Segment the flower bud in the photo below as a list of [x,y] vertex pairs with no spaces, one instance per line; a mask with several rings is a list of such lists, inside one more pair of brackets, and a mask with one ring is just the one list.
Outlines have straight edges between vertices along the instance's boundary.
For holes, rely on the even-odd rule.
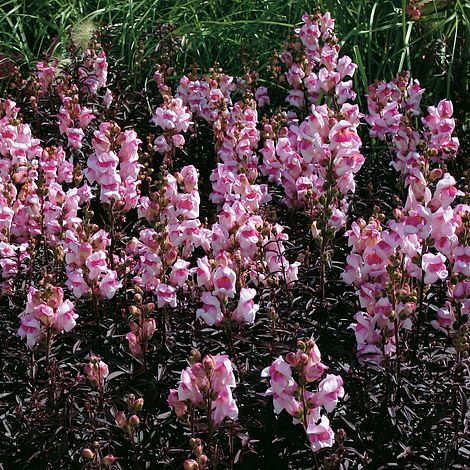
[[203,364],[205,369],[208,370],[212,369],[216,366],[215,361],[212,355],[206,355],[203,360]]
[[306,363],[307,365],[308,359],[308,355],[305,353],[301,353],[299,356],[299,361],[300,363],[305,365]]
[[289,352],[286,356],[286,362],[293,367],[296,367],[298,364],[298,360],[297,355],[293,352]]
[[139,425],[140,421],[139,417],[136,415],[132,415],[129,419],[129,424],[134,427]]
[[200,361],[201,359],[201,355],[199,351],[193,349],[190,354],[189,358],[189,362],[192,364],[193,364]]
[[83,457],[89,460],[93,459],[95,455],[91,449],[89,448],[84,448],[81,453]]
[[136,411],[140,411],[143,407],[144,405],[144,399],[142,398],[140,398],[135,401],[134,408]]
[[187,459],[186,461],[185,459],[183,466],[184,470],[197,470],[199,469],[199,465],[195,460],[191,459]]
[[140,309],[135,306],[131,306],[129,307],[129,311],[133,316],[137,317],[140,316],[141,312]]
[[201,445],[201,440],[197,438],[191,438],[189,442],[191,447],[193,448],[198,446]]
[[111,467],[115,460],[115,457],[111,454],[109,454],[105,456],[102,461],[102,465],[106,467]]

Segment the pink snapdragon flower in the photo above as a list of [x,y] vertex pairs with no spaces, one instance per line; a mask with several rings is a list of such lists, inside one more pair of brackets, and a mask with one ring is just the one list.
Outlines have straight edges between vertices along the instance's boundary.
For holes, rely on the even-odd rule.
[[440,253],[436,254],[436,255],[429,253],[423,255],[422,260],[422,268],[425,274],[424,279],[424,284],[433,284],[439,280],[443,280],[447,278],[448,272],[445,264],[446,260],[445,256]]
[[213,284],[214,288],[213,294],[218,296],[222,298],[228,297],[232,298],[235,296],[236,288],[236,274],[233,270],[228,267],[218,267],[213,274],[212,279]]
[[250,324],[254,323],[256,313],[259,309],[259,305],[255,304],[253,299],[256,295],[256,290],[252,288],[241,288],[240,292],[240,296],[237,308],[233,311],[232,315],[232,319],[238,323],[244,322]]

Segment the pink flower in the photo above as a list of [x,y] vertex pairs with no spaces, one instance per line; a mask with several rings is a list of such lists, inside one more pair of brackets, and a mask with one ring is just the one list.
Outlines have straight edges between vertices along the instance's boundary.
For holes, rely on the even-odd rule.
[[317,380],[322,376],[327,367],[321,363],[321,355],[318,347],[315,343],[310,351],[308,356],[308,360],[304,367],[305,378],[309,382]]
[[255,98],[258,103],[258,107],[263,107],[270,104],[270,99],[268,95],[268,91],[266,87],[262,86],[261,86],[256,89],[255,94]]
[[69,332],[75,327],[76,323],[76,319],[78,318],[78,314],[74,312],[74,304],[68,300],[64,300],[62,304],[57,308],[57,317],[54,326],[57,331],[62,331]]
[[305,107],[305,99],[303,90],[299,89],[294,89],[290,90],[288,95],[286,98],[286,100],[290,105],[298,108],[301,109]]
[[170,282],[174,285],[181,287],[185,284],[188,278],[190,272],[188,268],[190,263],[179,258],[172,267],[170,278]]
[[453,272],[462,274],[463,276],[470,277],[470,246],[457,246],[453,251],[454,263],[453,268]]
[[21,321],[21,325],[17,333],[22,339],[26,338],[27,344],[30,349],[43,338],[43,333],[42,333],[39,321],[31,314],[22,316]]
[[445,264],[446,259],[445,256],[440,253],[436,255],[430,254],[432,253],[428,253],[422,256],[422,268],[425,273],[424,280],[424,284],[432,284],[439,280],[443,280],[447,278],[448,274]]
[[250,221],[246,224],[240,227],[236,233],[236,237],[241,249],[243,254],[248,257],[252,257],[257,249],[257,244],[259,241],[259,233],[256,229],[255,224]]
[[294,398],[293,393],[297,390],[298,386],[292,377],[292,371],[290,366],[280,355],[272,364],[270,367],[264,369],[261,374],[261,377],[270,377],[270,388],[266,391],[266,395],[273,395],[273,400],[274,410],[276,414],[281,413],[284,409],[294,417],[301,407],[299,402]]
[[89,294],[90,289],[83,276],[83,270],[79,268],[74,270],[67,270],[66,274],[67,280],[65,284],[73,293],[75,297],[80,298],[85,296]]
[[126,336],[131,353],[134,357],[138,358],[140,357],[142,353],[142,349],[140,344],[139,339],[133,332],[129,332]]
[[169,305],[175,309],[177,301],[176,296],[176,292],[174,288],[163,283],[162,283],[157,286],[156,292],[158,301],[158,307],[161,308],[165,306],[165,305]]
[[122,283],[117,280],[117,272],[113,270],[109,270],[101,280],[99,287],[102,295],[109,299],[113,298],[116,292],[122,287]]
[[197,279],[197,284],[199,287],[204,286],[208,289],[212,287],[211,276],[211,270],[207,256],[202,257],[204,258],[197,258],[197,268],[193,268],[196,273]]
[[316,452],[326,447],[332,447],[334,440],[334,434],[330,426],[329,420],[326,416],[322,416],[320,421],[317,425],[314,421],[309,424],[306,431],[312,450]]
[[352,77],[357,67],[357,65],[353,63],[350,57],[348,56],[343,56],[338,60],[337,69],[340,75],[341,80],[348,76]]
[[108,109],[109,109],[113,101],[113,94],[109,88],[107,88],[105,94],[103,98],[103,104],[107,110]]
[[73,148],[77,149],[82,147],[82,142],[81,142],[84,136],[84,133],[82,129],[78,128],[67,128],[65,132],[68,140],[68,145],[72,147]]
[[107,364],[102,361],[99,357],[94,356],[90,356],[89,361],[84,367],[84,371],[88,378],[91,382],[95,383],[96,386],[101,387],[103,386],[106,378],[109,374],[109,370]]
[[218,267],[214,273],[213,272],[214,295],[218,295],[223,298],[228,296],[228,297],[232,298],[235,296],[236,288],[235,284],[236,282],[236,273],[231,269],[227,267]]
[[215,425],[218,426],[225,418],[229,418],[235,421],[238,417],[238,408],[234,399],[233,398],[231,389],[228,387],[224,387],[218,394],[216,399],[212,401],[212,418]]
[[254,322],[256,313],[259,309],[259,305],[255,304],[253,300],[256,295],[256,290],[252,288],[241,288],[240,293],[240,298],[237,307],[232,314],[232,319],[239,323],[245,322],[250,324]]
[[[219,392],[226,387],[235,387],[236,385],[235,376],[234,376],[232,363],[227,355],[218,354],[212,357],[215,362],[215,366],[212,373],[211,378],[211,386],[212,390]],[[211,357],[210,355],[205,357]]]
[[444,210],[453,202],[456,197],[465,194],[456,188],[456,180],[449,173],[445,173],[442,179],[439,180],[436,187],[433,199],[435,205],[439,204]]
[[203,304],[202,308],[196,310],[196,314],[197,318],[202,318],[209,326],[218,325],[222,323],[223,319],[223,314],[222,314],[219,300],[213,295],[209,292],[204,292],[201,297]]
[[178,391],[174,389],[171,389],[168,398],[168,402],[169,406],[173,408],[175,412],[176,416],[180,418],[184,416],[187,410],[187,407],[184,401],[180,401],[178,397]]
[[178,390],[178,397],[180,401],[184,401],[189,400],[194,404],[198,404],[203,402],[203,398],[202,394],[197,385],[197,379],[189,366],[185,369],[181,373]]
[[333,411],[337,404],[338,398],[342,398],[344,395],[343,381],[341,377],[332,374],[328,374],[320,383],[318,387],[318,392],[313,394],[312,401],[315,406],[322,406],[329,412]]
[[86,260],[85,264],[89,270],[89,274],[88,276],[90,280],[94,280],[98,278],[101,274],[105,274],[108,270],[107,265],[107,259],[105,251],[100,250],[90,255]]

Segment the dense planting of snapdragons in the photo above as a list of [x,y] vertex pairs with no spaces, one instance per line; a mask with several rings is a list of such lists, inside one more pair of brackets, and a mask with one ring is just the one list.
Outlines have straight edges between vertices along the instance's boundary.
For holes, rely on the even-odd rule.
[[[464,462],[470,451],[466,405],[470,300],[470,214],[467,173],[462,169],[452,101],[440,99],[432,106],[420,106],[426,91],[408,71],[369,84],[362,109],[357,103],[358,64],[343,51],[330,13],[305,14],[272,64],[276,85],[269,88],[254,69],[235,77],[216,67],[203,74],[194,69],[177,78],[174,68],[160,59],[142,94],[127,91],[97,35],[83,50],[71,39],[67,62],[47,57],[25,78],[17,69],[0,104],[0,235],[1,314],[5,327],[5,423],[8,449],[4,464],[30,462],[37,467],[130,468],[182,467],[188,469],[231,468],[239,464],[251,468],[377,468],[391,461],[419,469],[430,457],[443,466]],[[419,20],[419,7],[413,3],[407,14]],[[367,186],[382,189],[367,199]],[[12,358],[20,359],[21,367],[12,367]]]

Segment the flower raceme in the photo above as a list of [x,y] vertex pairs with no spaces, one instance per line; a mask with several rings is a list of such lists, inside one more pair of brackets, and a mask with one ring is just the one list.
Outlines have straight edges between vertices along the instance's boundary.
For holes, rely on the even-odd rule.
[[74,304],[69,300],[64,298],[64,292],[62,288],[50,285],[46,285],[40,290],[30,287],[27,297],[27,302],[25,311],[21,315],[21,325],[18,331],[19,336],[26,339],[28,347],[32,348],[45,337],[45,333],[50,334],[55,334],[63,331],[68,332],[75,327],[78,316],[74,309]]
[[[293,417],[293,424],[302,423],[312,450],[316,452],[326,447],[332,447],[334,440],[334,435],[326,415],[321,413],[322,408],[327,412],[332,412],[336,406],[339,398],[344,397],[343,381],[341,377],[329,373],[321,380],[327,368],[321,361],[321,355],[317,345],[314,341],[309,339],[298,342],[299,349],[295,352],[288,353],[285,358],[280,356],[268,367],[263,370],[261,376],[269,379],[270,387],[266,392],[266,396],[272,396],[275,414],[279,414],[284,410]],[[307,390],[307,384],[319,381],[317,389],[314,393]]]
[[88,363],[84,365],[84,371],[90,381],[98,388],[103,388],[105,381],[109,374],[109,369],[106,363],[102,361],[100,357],[92,355],[88,357],[89,361]]
[[201,362],[195,362],[182,371],[177,389],[171,389],[168,398],[168,402],[179,418],[183,417],[188,412],[188,405],[193,405],[203,410],[213,425],[218,426],[227,418],[236,420],[238,416],[238,408],[232,394],[232,389],[236,388],[236,383],[231,362],[227,355],[218,354],[214,356],[206,355]]
[[[379,219],[372,217],[368,223],[361,219],[354,223],[348,234],[352,252],[347,258],[347,264],[342,277],[345,282],[355,285],[362,310],[355,315],[356,322],[352,326],[356,334],[360,361],[380,363],[383,357],[391,357],[397,351],[399,331],[410,331],[414,323],[419,326],[419,311],[416,303],[418,298],[423,298],[424,289],[446,280],[448,297],[431,324],[448,334],[455,335],[448,326],[455,324],[455,309],[466,308],[468,295],[462,287],[465,280],[460,268],[460,254],[464,254],[468,243],[466,236],[470,208],[464,204],[454,204],[455,199],[464,194],[456,188],[456,180],[446,171],[445,162],[456,155],[459,141],[452,134],[455,126],[452,103],[444,100],[435,107],[428,107],[428,115],[421,120],[422,126],[417,128],[413,123],[413,117],[421,115],[420,102],[424,91],[416,81],[412,82],[406,73],[388,83],[378,82],[370,86],[368,99],[369,113],[366,119],[371,127],[370,135],[387,141],[392,158],[392,166],[402,174],[408,194],[404,206],[394,210],[394,218],[383,226]],[[455,287],[464,296],[455,298],[453,294]]]

